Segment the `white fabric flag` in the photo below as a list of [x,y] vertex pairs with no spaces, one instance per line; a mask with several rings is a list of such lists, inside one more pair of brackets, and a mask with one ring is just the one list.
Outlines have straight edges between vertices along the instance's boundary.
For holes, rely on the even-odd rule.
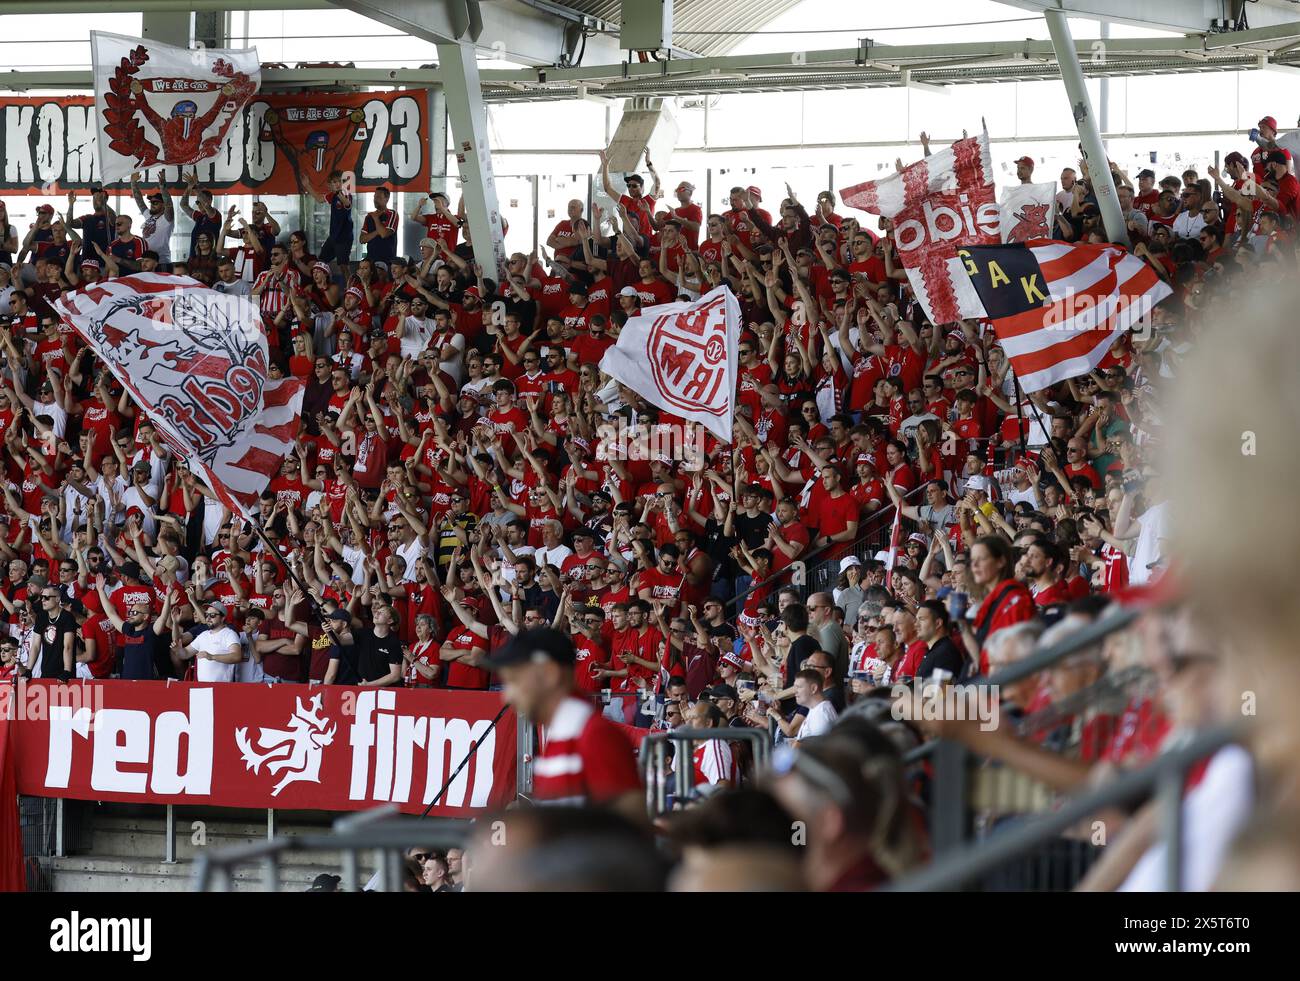
[[1001,239],[1004,244],[1043,239],[1052,239],[1055,220],[1056,196],[1056,182],[1022,184],[1006,187],[1002,192],[1000,201],[1001,223]]
[[145,272],[104,281],[56,299],[54,306],[61,319],[73,328],[126,389],[169,446],[204,480],[230,510],[246,518],[256,510],[259,497],[291,451],[301,428],[300,412],[306,383],[299,379],[270,379],[268,347],[257,308],[247,297],[218,293],[193,278]]
[[719,286],[696,301],[653,305],[624,325],[616,344],[605,352],[599,368],[659,408],[688,420],[698,422],[725,443],[731,444],[741,315],[738,301],[726,286]]
[[138,38],[94,31],[90,32],[96,109],[96,148],[98,179],[104,182],[121,181],[135,171],[164,166],[187,167],[216,157],[231,125],[260,87],[259,60],[255,49],[187,49]]

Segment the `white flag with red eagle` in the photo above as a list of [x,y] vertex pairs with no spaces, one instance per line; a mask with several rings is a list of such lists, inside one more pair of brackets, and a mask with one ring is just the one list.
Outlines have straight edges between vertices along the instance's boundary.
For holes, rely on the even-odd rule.
[[669,414],[700,423],[725,443],[731,444],[741,315],[738,301],[726,286],[719,286],[696,301],[658,304],[626,322],[616,343],[605,352],[599,368]]
[[232,512],[247,519],[296,440],[305,386],[301,379],[269,379],[268,349],[258,310],[247,298],[220,293],[191,278],[148,272],[108,280],[65,295],[53,303],[58,313],[89,345],[154,424],[164,441]]
[[1047,182],[1035,184],[1020,184],[1009,186],[1003,189],[1000,202],[1001,218],[1001,239],[1003,243],[1025,242],[1034,239],[1049,239],[1053,237],[1056,218],[1056,182]]
[[862,183],[842,190],[839,195],[847,206],[892,219],[896,249],[911,287],[929,319],[936,324],[953,323],[963,318],[983,318],[984,312],[957,259],[957,250],[966,246],[999,244],[1000,211],[996,200],[987,132],[966,138],[911,165],[887,179]]
[[107,183],[128,177],[133,172],[161,166],[185,167],[216,158],[232,124],[261,86],[257,49],[186,49],[144,39],[91,31],[91,47],[95,93],[98,179]]

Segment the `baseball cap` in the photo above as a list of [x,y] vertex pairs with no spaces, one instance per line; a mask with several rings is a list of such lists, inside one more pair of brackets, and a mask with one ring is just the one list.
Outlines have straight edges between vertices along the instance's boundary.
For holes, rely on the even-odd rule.
[[733,686],[726,684],[719,684],[707,690],[706,694],[713,699],[728,698],[735,700],[739,699],[738,692]]
[[569,286],[568,291],[569,294],[574,295],[587,296],[588,292],[587,287],[581,284],[575,282]]
[[92,258],[84,258],[80,264],[80,268],[84,269],[89,268],[100,269],[100,264],[99,260]]
[[1149,168],[1147,168],[1140,171],[1137,176],[1139,179],[1144,178],[1149,178],[1154,180],[1155,176],[1155,172]]
[[1244,155],[1237,151],[1233,151],[1226,155],[1224,162],[1225,166],[1235,163],[1239,163],[1244,166],[1248,166],[1248,161]]
[[1289,164],[1289,154],[1284,150],[1279,150],[1270,151],[1266,157],[1266,163],[1274,163]]
[[482,297],[481,293],[477,286],[469,286],[463,291],[463,295],[468,296],[473,296],[481,299]]
[[552,628],[543,627],[525,630],[518,633],[511,642],[486,661],[488,667],[493,670],[529,663],[542,663],[548,661],[563,665],[573,665],[577,659],[571,639]]
[[1014,161],[1016,165],[1024,164],[1032,169],[1035,163],[1031,157],[1027,156],[1023,156]]
[[914,544],[918,544],[924,547],[928,544],[928,540],[924,534],[918,533],[913,533],[908,536],[906,543],[907,545]]
[[38,205],[36,209],[37,214],[41,213],[52,214],[55,209],[49,204]]
[[326,873],[322,873],[315,878],[312,884],[306,891],[309,892],[338,892],[341,880],[341,876]]
[[681,181],[675,190],[679,192],[684,191],[694,191],[696,186],[688,181]]
[[320,270],[324,271],[327,275],[331,272],[328,263],[318,261],[312,264],[312,271]]
[[146,196],[150,200],[162,200],[163,198],[162,193],[154,191]]
[[861,561],[856,555],[849,555],[841,559],[839,569],[842,573],[852,566],[861,566]]
[[638,292],[634,287],[626,286],[619,290],[618,296],[623,297],[621,296],[637,297],[639,296]]
[[228,614],[228,608],[222,603],[218,602],[214,602],[207,605],[207,611],[215,611],[220,614],[224,619]]
[[350,621],[352,616],[344,609],[340,608],[328,614],[328,619],[336,621]]
[[595,541],[598,537],[596,533],[589,527],[580,527],[573,532],[571,536],[575,539],[580,538],[586,538]]
[[872,464],[874,467],[874,461],[872,455],[866,452],[857,454],[854,460],[854,464],[855,466],[859,464],[866,463]]
[[750,196],[757,202],[762,200],[761,190],[756,185],[752,185],[746,188],[746,189]]
[[1276,131],[1277,129],[1277,123],[1275,118],[1271,116],[1264,116],[1259,120],[1258,125],[1261,126],[1267,126]]
[[745,660],[739,655],[733,652],[726,652],[721,656],[720,661],[724,661],[742,670],[748,666]]

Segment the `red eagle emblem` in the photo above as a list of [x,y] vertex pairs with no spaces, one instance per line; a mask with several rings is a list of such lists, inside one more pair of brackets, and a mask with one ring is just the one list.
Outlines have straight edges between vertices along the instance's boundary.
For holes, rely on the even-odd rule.
[[1032,239],[1050,238],[1050,229],[1047,223],[1047,215],[1051,204],[1026,204],[1018,211],[1013,212],[1012,216],[1016,219],[1016,224],[1012,226],[1007,235],[1007,242],[1023,242]]

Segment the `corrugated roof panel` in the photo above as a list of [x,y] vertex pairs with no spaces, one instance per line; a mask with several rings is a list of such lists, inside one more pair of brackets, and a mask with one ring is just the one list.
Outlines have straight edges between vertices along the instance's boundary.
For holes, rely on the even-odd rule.
[[[743,40],[746,33],[760,30],[778,16],[798,5],[801,0],[674,0],[674,45],[709,57],[727,53]],[[592,16],[615,24],[619,22],[623,0],[560,0],[564,5]],[[690,34],[691,31],[715,31],[738,32],[719,35],[707,34]]]

